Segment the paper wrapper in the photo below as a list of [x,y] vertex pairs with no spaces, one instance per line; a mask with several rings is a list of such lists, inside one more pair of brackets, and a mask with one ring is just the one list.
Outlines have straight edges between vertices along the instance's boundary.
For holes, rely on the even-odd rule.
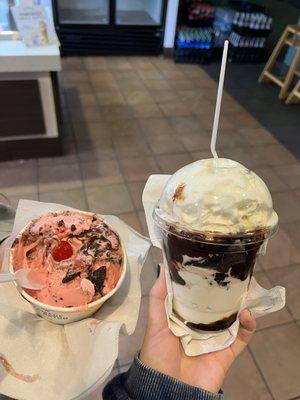
[[[228,329],[218,332],[208,332],[192,330],[174,315],[172,311],[172,302],[173,296],[170,277],[168,268],[165,268],[167,283],[168,294],[165,302],[169,328],[180,339],[185,352],[188,356],[194,356],[211,352],[223,349],[227,347],[235,340],[239,326],[238,318]],[[262,288],[252,277],[248,292],[243,301],[239,312],[247,307],[255,318],[277,311],[283,308],[285,304],[285,288],[277,286],[269,290]],[[144,189],[143,196],[143,202],[150,238],[154,246],[162,248],[160,231],[154,223],[152,215],[155,206],[170,175],[152,175],[149,178]],[[264,245],[263,251],[266,250]]]
[[[141,297],[140,278],[141,270],[151,244],[149,240],[136,232],[118,218],[113,216],[103,216],[118,232],[126,248],[128,263],[125,279],[118,291],[109,299],[104,304],[99,311],[90,318],[66,325],[55,325],[36,315],[31,305],[20,296],[13,283],[1,284],[0,293],[0,335],[1,339],[0,360],[0,392],[11,397],[24,400],[58,400],[84,399],[106,380],[112,369],[118,354],[118,345],[120,328],[126,334],[130,335],[134,332],[138,317]],[[8,271],[8,255],[12,242],[19,232],[30,220],[50,211],[65,210],[72,208],[56,204],[51,204],[25,200],[20,200],[11,237],[1,247],[5,246],[2,267],[4,271]],[[30,376],[38,375],[38,379],[33,382],[24,382],[6,371],[1,364],[1,357],[5,358],[18,373]]]

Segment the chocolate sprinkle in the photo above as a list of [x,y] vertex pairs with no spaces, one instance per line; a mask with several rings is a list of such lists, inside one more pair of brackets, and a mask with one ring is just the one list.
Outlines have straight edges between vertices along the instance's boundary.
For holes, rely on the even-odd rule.
[[184,196],[183,192],[186,185],[184,184],[186,183],[180,183],[177,187],[174,193],[172,199],[174,203],[177,200],[184,200],[185,197]]
[[66,274],[62,280],[62,283],[67,283],[71,281],[75,278],[80,275],[80,272],[74,271],[72,270],[68,270]]
[[76,229],[76,227],[73,223],[70,228],[73,233]]

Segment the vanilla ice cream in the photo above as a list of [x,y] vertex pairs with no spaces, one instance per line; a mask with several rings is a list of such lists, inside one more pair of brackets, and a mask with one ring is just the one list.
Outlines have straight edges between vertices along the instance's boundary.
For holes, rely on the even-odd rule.
[[214,159],[206,159],[197,161],[182,168],[175,173],[167,183],[159,203],[158,213],[163,219],[195,230],[225,233],[238,233],[250,231],[263,227],[272,227],[277,224],[278,216],[273,210],[272,198],[269,191],[265,184],[256,174],[237,162],[228,159],[220,158],[217,162],[217,167]]
[[171,276],[173,295],[173,311],[189,327],[202,330],[218,330],[227,328],[235,321],[242,301],[247,292],[257,255],[268,239],[276,230],[278,218],[274,210],[270,193],[264,182],[254,173],[235,161],[221,158],[217,160],[211,159],[197,161],[178,170],[168,181],[154,212],[153,216],[162,233],[164,257]]

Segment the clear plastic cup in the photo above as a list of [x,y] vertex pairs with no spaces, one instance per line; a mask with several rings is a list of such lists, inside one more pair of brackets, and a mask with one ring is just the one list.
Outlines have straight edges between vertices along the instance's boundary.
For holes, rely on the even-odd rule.
[[193,329],[207,331],[217,331],[226,329],[235,322],[242,302],[247,293],[257,256],[264,247],[267,240],[277,231],[277,225],[273,227],[240,234],[220,234],[213,232],[189,231],[187,227],[183,227],[164,220],[159,216],[159,205],[154,209],[153,216],[156,225],[160,231],[162,238],[164,261],[168,268],[170,275],[173,294],[173,313],[189,327]]

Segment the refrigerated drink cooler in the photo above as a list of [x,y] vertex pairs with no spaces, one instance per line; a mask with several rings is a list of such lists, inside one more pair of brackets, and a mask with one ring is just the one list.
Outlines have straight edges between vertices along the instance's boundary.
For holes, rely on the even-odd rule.
[[161,53],[163,42],[165,14],[167,0],[52,0],[53,4],[54,18],[56,28],[61,44],[62,55],[95,55],[99,54],[108,55],[155,55]]

